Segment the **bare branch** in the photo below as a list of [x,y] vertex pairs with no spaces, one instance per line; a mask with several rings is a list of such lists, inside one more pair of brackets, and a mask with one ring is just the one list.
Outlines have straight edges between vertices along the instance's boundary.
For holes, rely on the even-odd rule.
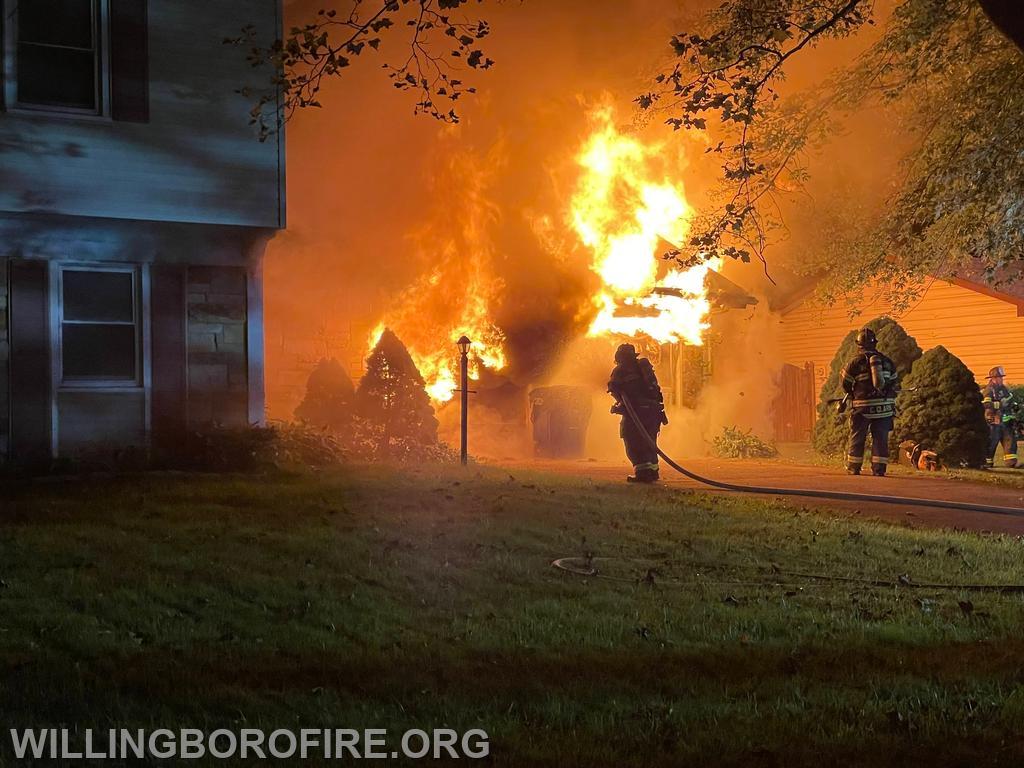
[[247,47],[247,59],[253,67],[270,65],[276,73],[265,92],[242,91],[256,101],[250,113],[250,123],[259,127],[261,141],[302,109],[322,107],[318,97],[326,79],[341,75],[355,59],[369,51],[379,51],[384,36],[402,27],[408,29],[408,55],[400,64],[382,64],[395,89],[418,93],[415,111],[445,122],[459,122],[456,103],[464,95],[474,93],[476,88],[466,86],[459,72],[490,69],[494,63],[479,46],[491,31],[487,22],[453,18],[451,12],[473,0],[346,0],[348,13],[339,13],[337,8],[321,9],[314,20],[302,26],[292,27],[284,38],[264,47],[258,44],[254,27],[244,27],[239,36],[224,43]]

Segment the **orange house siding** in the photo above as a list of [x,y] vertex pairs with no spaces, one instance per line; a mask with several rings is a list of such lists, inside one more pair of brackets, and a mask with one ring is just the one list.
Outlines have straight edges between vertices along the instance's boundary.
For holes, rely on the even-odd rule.
[[815,368],[816,399],[828,374],[832,358],[845,335],[874,317],[891,314],[925,351],[941,344],[968,366],[980,383],[984,383],[988,370],[995,365],[1004,365],[1009,383],[1024,383],[1024,317],[1020,316],[1024,301],[1000,294],[980,286],[975,289],[937,279],[931,281],[920,300],[902,315],[894,315],[888,302],[880,295],[864,307],[860,317],[849,319],[847,307],[822,307],[808,300],[782,312],[782,346],[783,362],[801,366],[811,361]]

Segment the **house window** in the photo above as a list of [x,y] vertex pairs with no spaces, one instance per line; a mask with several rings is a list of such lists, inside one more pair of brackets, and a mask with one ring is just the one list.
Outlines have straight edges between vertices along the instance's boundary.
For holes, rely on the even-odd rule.
[[30,109],[100,115],[105,113],[106,90],[105,73],[105,20],[107,0],[6,0],[11,22],[6,44],[11,52],[7,57],[7,103],[13,106]]
[[61,336],[61,379],[64,384],[94,386],[98,385],[135,386],[139,383],[140,314],[138,307],[137,273],[133,268],[91,270],[63,268],[60,275],[60,299],[59,316]]

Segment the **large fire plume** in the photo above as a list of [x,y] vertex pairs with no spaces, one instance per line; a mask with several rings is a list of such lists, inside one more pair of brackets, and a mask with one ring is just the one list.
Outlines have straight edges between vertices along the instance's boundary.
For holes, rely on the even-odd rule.
[[[648,337],[660,343],[681,342],[700,346],[710,308],[705,282],[710,262],[683,269],[658,257],[669,244],[685,244],[693,215],[679,180],[680,166],[665,159],[673,156],[662,143],[647,143],[616,128],[612,108],[601,108],[591,115],[591,129],[576,156],[578,178],[566,212],[544,217],[545,221],[567,221],[566,230],[588,256],[588,267],[599,279],[599,286],[580,315],[592,318],[586,334],[596,337]],[[393,300],[367,342],[372,350],[386,326],[402,337],[426,382],[427,393],[437,403],[450,401],[458,387],[456,340],[465,333],[473,342],[470,352],[470,378],[478,379],[482,370],[502,371],[508,365],[505,334],[493,319],[502,299],[504,284],[494,269],[497,262],[489,230],[502,214],[487,196],[488,178],[500,164],[490,157],[482,165],[466,156],[448,170],[460,181],[456,199],[450,199],[449,209],[455,212],[420,237],[432,251],[430,270]]]
[[632,337],[645,335],[661,343],[678,342],[701,346],[710,308],[704,279],[713,265],[707,261],[687,269],[662,269],[666,262],[658,257],[665,244],[685,244],[693,215],[680,182],[663,169],[666,147],[660,143],[646,143],[615,128],[613,110],[607,107],[595,111],[592,117],[596,127],[577,158],[582,171],[572,203],[571,222],[580,239],[593,253],[592,270],[602,279],[602,289],[592,298],[597,312],[587,334],[591,336],[618,335]]
[[437,404],[450,401],[458,387],[456,342],[465,333],[472,341],[469,353],[469,377],[477,381],[483,368],[501,372],[507,365],[504,332],[493,322],[495,304],[503,288],[502,280],[494,274],[492,246],[488,229],[500,216],[487,194],[491,176],[500,165],[494,157],[481,164],[467,154],[456,154],[436,183],[435,195],[449,202],[440,214],[412,238],[414,247],[431,266],[428,272],[394,298],[368,340],[368,350],[374,349],[385,328],[391,328],[405,344],[424,380],[428,394]]

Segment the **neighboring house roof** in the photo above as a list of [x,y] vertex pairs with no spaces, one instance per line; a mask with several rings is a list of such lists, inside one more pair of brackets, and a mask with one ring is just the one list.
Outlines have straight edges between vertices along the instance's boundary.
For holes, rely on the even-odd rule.
[[[980,268],[961,268],[954,273],[943,275],[935,275],[933,279],[944,280],[963,288],[1017,306],[1018,316],[1024,316],[1024,266],[1002,269],[991,277]],[[784,315],[798,308],[812,295],[816,287],[816,282],[810,282],[790,294],[784,302],[775,310]]]
[[773,306],[772,309],[780,314],[786,314],[802,305],[806,299],[812,295],[817,285],[816,281],[811,281],[792,291],[782,300]]
[[977,263],[956,269],[948,278],[957,285],[1018,305],[1018,309],[1024,309],[1024,265],[1018,264],[1008,265],[996,271],[989,273]]

